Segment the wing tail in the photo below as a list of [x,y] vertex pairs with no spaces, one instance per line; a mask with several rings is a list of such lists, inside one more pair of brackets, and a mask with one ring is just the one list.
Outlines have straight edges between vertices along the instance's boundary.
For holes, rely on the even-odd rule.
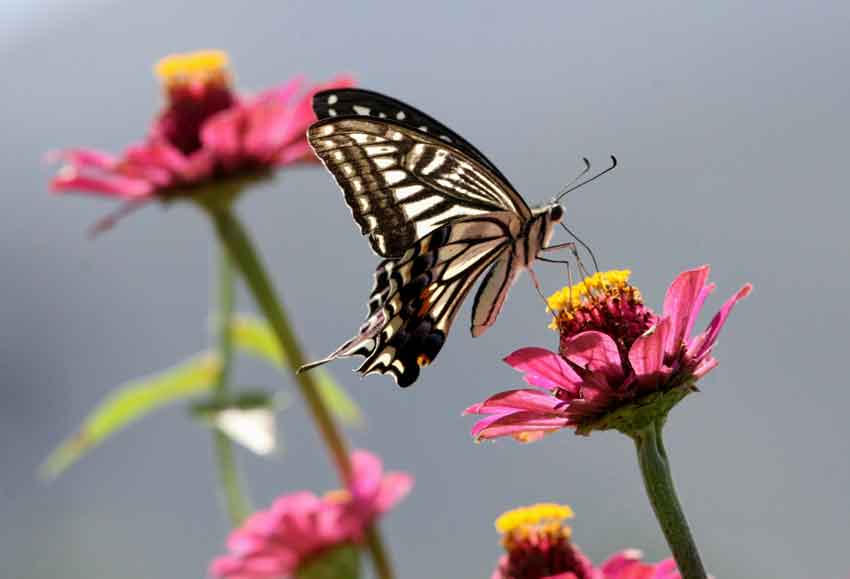
[[368,356],[374,348],[374,339],[359,334],[344,343],[330,354],[320,359],[305,364],[297,369],[296,374],[300,374],[338,359],[357,355]]

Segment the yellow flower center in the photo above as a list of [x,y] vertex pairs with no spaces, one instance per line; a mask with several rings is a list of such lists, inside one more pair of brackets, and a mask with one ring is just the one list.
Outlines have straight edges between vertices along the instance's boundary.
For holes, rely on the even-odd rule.
[[191,155],[202,147],[201,132],[205,123],[214,115],[230,108],[238,101],[231,88],[227,53],[210,50],[168,56],[160,60],[155,67],[155,72],[162,82],[165,104],[153,129],[154,133],[163,138],[185,155]]
[[530,506],[517,508],[504,513],[495,520],[496,529],[503,535],[503,541],[506,548],[510,549],[519,542],[526,541],[533,536],[545,535],[553,538],[558,537],[569,538],[571,534],[571,528],[562,522],[574,516],[572,509],[567,505],[552,503],[540,503]]
[[[624,298],[634,302],[643,302],[639,290],[629,284],[630,270],[611,270],[604,272],[598,272],[573,285],[565,287],[551,295],[547,301],[550,310],[556,312],[559,318],[571,320],[575,311],[584,308],[593,307],[605,300],[612,299]],[[549,327],[558,330],[558,322],[553,320]]]
[[196,82],[205,83],[217,81],[229,82],[229,74],[228,70],[229,60],[227,53],[217,50],[206,50],[187,53],[170,55],[159,60],[154,68],[156,75],[166,86],[188,84]]

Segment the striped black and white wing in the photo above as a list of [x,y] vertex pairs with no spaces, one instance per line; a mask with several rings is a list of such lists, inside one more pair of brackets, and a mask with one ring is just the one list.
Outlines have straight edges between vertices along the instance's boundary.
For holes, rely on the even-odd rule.
[[336,117],[358,116],[389,121],[432,136],[451,144],[487,168],[504,182],[510,186],[509,181],[491,161],[472,144],[446,126],[425,113],[397,99],[372,91],[356,88],[324,90],[314,95],[312,105],[318,120]]
[[512,252],[511,233],[521,226],[519,218],[512,212],[502,211],[484,215],[462,218],[440,226],[419,240],[397,259],[386,259],[378,267],[369,303],[369,315],[357,334],[324,359],[302,367],[299,372],[342,357],[363,356],[365,360],[357,371],[365,375],[373,373],[390,374],[401,387],[409,386],[418,378],[420,369],[434,360],[442,347],[459,308],[468,292],[489,266],[505,262]]
[[333,117],[317,122],[308,131],[309,143],[344,191],[346,201],[363,233],[367,235],[375,252],[384,257],[393,258],[400,256],[417,241],[444,224],[462,218],[499,212],[510,212],[523,222],[531,218],[531,211],[520,195],[498,174],[475,158],[446,141],[395,122],[365,117]]

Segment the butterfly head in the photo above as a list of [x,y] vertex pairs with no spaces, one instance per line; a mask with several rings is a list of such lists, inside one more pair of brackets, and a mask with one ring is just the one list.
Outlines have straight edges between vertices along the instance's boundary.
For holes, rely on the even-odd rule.
[[550,223],[558,223],[563,219],[565,211],[561,205],[557,202],[553,201],[554,202],[532,209],[534,216],[539,219],[543,218]]

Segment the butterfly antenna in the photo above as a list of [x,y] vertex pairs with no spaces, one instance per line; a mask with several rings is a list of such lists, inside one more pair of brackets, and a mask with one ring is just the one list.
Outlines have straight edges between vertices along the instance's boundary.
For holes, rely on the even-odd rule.
[[560,198],[566,192],[580,179],[586,175],[591,169],[591,163],[587,157],[581,157],[584,164],[584,168],[569,182],[566,184],[554,199],[553,202]]
[[[580,245],[587,251],[590,256],[595,269],[598,273],[599,269],[597,260],[594,253],[591,249],[587,243],[586,243],[574,233],[562,222],[559,223],[571,237]],[[581,262],[576,251],[575,255],[578,262],[580,268],[581,266]]]
[[[595,180],[613,170],[617,166],[618,162],[615,156],[611,154],[611,164],[608,168],[585,180],[573,185],[569,186],[556,197],[555,201],[557,202],[566,195],[571,192]],[[588,171],[589,169],[589,162],[588,164]],[[586,173],[585,171],[582,175]]]

